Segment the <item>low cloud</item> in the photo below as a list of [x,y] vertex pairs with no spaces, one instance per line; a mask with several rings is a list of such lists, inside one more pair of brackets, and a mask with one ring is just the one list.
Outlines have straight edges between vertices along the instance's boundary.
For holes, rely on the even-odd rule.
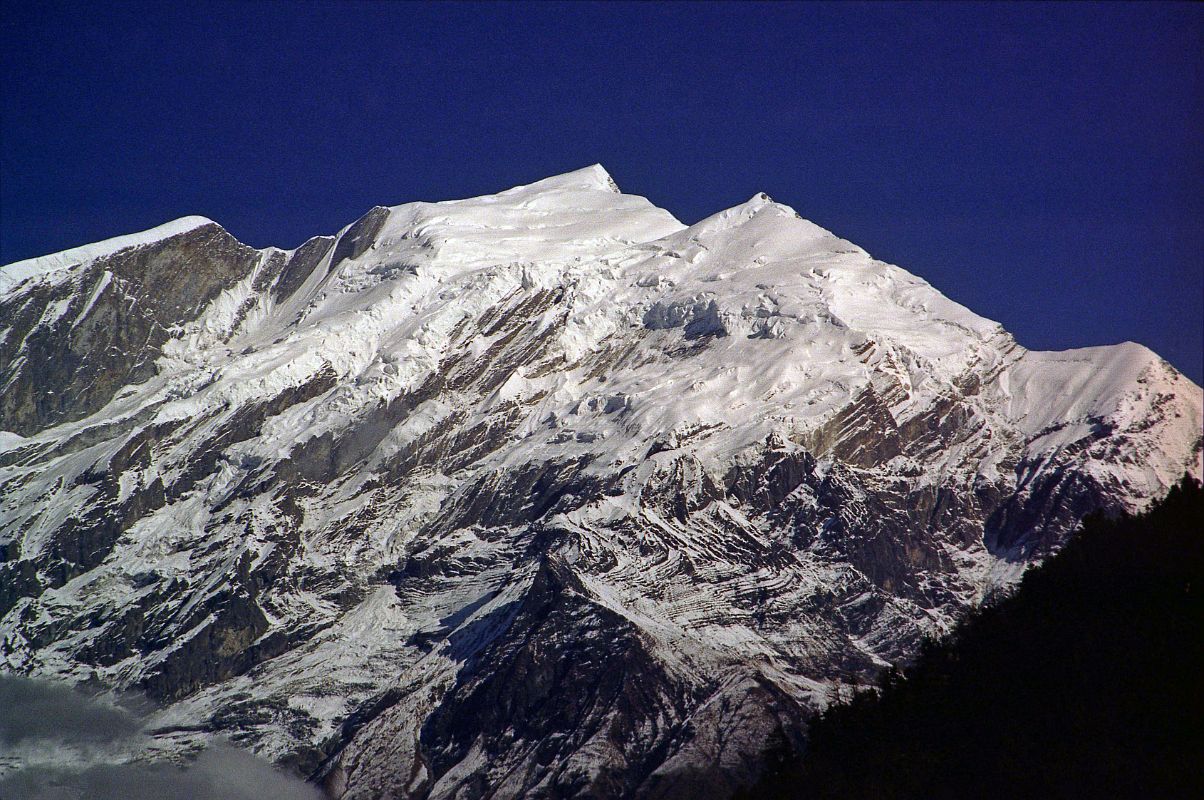
[[64,685],[0,674],[0,800],[259,800],[263,798],[318,800],[323,796],[315,787],[285,773],[248,752],[223,743],[212,744],[182,765],[153,759],[155,741],[144,732],[144,721],[135,711],[88,697]]

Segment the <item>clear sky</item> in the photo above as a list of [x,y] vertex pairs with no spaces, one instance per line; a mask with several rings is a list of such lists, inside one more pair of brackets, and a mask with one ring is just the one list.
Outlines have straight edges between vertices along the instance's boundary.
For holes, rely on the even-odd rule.
[[0,0],[0,258],[4,263],[144,228],[187,214],[209,215],[249,245],[293,247],[312,235],[334,232],[374,205],[474,196],[601,161],[626,192],[642,194],[688,223],[763,191],[882,259],[905,267],[980,314],[1001,321],[1027,348],[1062,348],[1133,340],[1145,343],[1201,383],[1204,329],[1204,6],[1153,4],[900,5],[518,4],[286,3],[62,4]]

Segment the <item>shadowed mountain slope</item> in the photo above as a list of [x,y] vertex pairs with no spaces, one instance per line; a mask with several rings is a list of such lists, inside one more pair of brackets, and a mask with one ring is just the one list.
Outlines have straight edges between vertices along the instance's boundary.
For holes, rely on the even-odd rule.
[[811,727],[806,753],[799,759],[782,740],[766,760],[777,765],[775,773],[744,794],[750,798],[957,798],[1200,797],[1204,788],[1197,757],[1204,746],[1204,688],[1199,671],[1204,644],[1204,489],[1187,479],[1147,514],[1112,519],[1092,516],[1061,552],[1026,574],[1016,593],[968,618],[945,640],[928,644],[905,677],[889,672],[880,695],[868,691],[827,711]]

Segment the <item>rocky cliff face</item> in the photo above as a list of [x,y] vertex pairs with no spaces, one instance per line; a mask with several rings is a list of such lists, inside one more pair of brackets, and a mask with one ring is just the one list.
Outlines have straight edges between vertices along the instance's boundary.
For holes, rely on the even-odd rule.
[[169,748],[222,732],[319,782],[337,798],[690,797],[747,782],[769,735],[795,736],[835,683],[863,681],[1049,552],[1088,511],[1142,507],[1185,472],[1201,475],[1201,390],[1138,344],[1054,353],[1025,351],[1004,330],[763,196],[687,228],[643,199],[621,194],[599,166],[474,200],[376,208],[335,237],[317,237],[294,251],[251,250],[202,218],[3,268],[0,310],[0,656],[7,671],[145,691],[164,703],[156,733]]

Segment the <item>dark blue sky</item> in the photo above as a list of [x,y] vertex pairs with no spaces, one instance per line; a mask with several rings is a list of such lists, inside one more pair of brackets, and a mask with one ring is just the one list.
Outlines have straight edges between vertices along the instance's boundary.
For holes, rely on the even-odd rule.
[[689,223],[764,190],[816,222],[927,279],[948,296],[1008,326],[1028,348],[1058,348],[1139,340],[1200,382],[1204,371],[1204,159],[1201,58],[1204,47],[1204,7],[1184,5],[719,5],[186,3],[177,9],[119,4],[62,5],[0,1],[0,263],[145,228],[185,214],[209,215],[250,245],[294,247],[310,235],[333,232],[374,205],[476,195],[601,161],[626,191],[645,195]]

